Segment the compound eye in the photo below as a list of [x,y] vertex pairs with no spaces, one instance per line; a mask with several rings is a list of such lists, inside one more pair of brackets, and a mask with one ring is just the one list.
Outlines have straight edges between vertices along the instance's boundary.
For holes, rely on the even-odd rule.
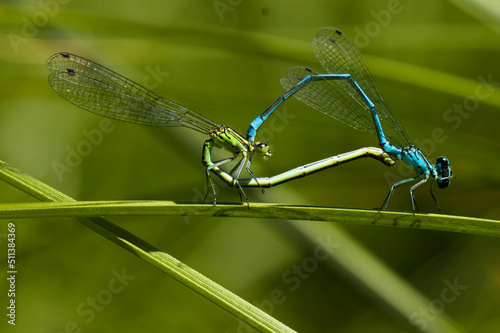
[[436,165],[438,172],[438,178],[437,182],[439,188],[447,188],[450,184],[450,180],[452,173],[452,171],[449,165],[449,161],[446,157],[442,156],[439,156],[436,161]]
[[268,157],[271,156],[271,150],[268,144],[269,143],[262,142],[260,143],[256,143],[255,148],[257,153],[262,156],[264,157]]
[[260,143],[256,146],[261,149],[262,149],[268,146],[267,143],[261,142],[263,143]]
[[436,165],[438,168],[439,169],[444,169],[448,167],[449,167],[449,161],[446,157],[442,156],[439,156],[436,161]]

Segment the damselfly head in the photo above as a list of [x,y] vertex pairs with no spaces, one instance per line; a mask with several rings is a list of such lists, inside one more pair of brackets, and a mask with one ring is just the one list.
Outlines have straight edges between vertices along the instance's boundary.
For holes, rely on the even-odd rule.
[[268,143],[266,142],[257,142],[255,145],[255,150],[257,154],[263,157],[270,157],[272,154],[271,149]]
[[436,165],[438,173],[437,181],[439,189],[440,188],[447,188],[450,184],[450,183],[452,176],[452,171],[449,165],[449,161],[446,157],[442,156],[439,156],[436,161]]

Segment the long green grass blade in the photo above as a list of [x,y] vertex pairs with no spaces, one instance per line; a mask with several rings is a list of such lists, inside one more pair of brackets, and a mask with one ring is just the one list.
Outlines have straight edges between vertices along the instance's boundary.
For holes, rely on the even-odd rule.
[[[93,217],[71,216],[76,220],[97,233],[149,263],[224,309],[258,330],[262,332],[294,332],[294,331],[269,315],[186,265],[180,261],[120,227],[103,217],[91,214]],[[0,161],[0,179],[10,184],[32,196],[46,202],[40,205],[62,204],[76,204],[75,200],[26,174],[9,166],[4,162]],[[28,207],[33,204],[16,205]]]
[[258,218],[334,222],[339,222],[352,224],[410,228],[464,233],[500,237],[500,221],[495,220],[437,214],[417,214],[413,217],[413,213],[312,206],[304,206],[270,203],[250,203],[250,210],[246,204],[220,204],[182,202],[160,201],[74,201],[72,202],[37,203],[9,204],[0,204],[0,218],[8,219],[15,218],[58,217],[130,216],[198,216]]

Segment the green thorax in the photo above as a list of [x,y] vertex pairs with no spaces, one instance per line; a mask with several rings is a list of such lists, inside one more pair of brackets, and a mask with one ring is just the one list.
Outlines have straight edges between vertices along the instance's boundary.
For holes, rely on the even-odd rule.
[[211,139],[217,147],[224,149],[236,155],[243,153],[245,156],[247,152],[252,153],[257,153],[258,155],[267,157],[271,156],[271,152],[267,143],[255,143],[255,142],[246,140],[244,137],[234,130],[224,125],[223,125],[209,133],[211,138]]
[[238,154],[242,152],[246,152],[250,150],[249,147],[249,142],[242,136],[238,133],[232,129],[224,125],[223,125],[218,128],[210,133],[211,138],[216,146],[226,150],[234,154]]

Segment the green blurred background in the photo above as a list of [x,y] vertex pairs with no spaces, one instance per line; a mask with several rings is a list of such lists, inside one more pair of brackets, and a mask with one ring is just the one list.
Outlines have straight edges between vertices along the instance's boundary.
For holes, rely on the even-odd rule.
[[[433,162],[438,155],[448,156],[456,176],[448,190],[434,190],[445,214],[500,219],[499,88],[483,86],[483,81],[500,82],[500,8],[494,1],[240,1],[129,1],[41,0],[43,1],[0,1],[0,85],[0,159],[79,200],[161,199],[183,201],[201,201],[205,192],[205,174],[199,158],[205,136],[185,128],[148,128],[115,122],[103,126],[102,119],[65,102],[48,86],[45,60],[54,52],[67,51],[90,58],[216,121],[242,131],[283,92],[279,80],[290,66],[304,65],[320,70],[309,44],[318,29],[328,25],[342,30],[356,43],[390,105],[412,139],[426,151]],[[18,320],[15,329],[21,332],[71,332],[71,321],[83,332],[251,332],[251,328],[197,294],[68,218],[17,220]],[[252,303],[265,305],[274,289],[284,290],[287,299],[269,309],[274,316],[299,332],[414,332],[423,327],[396,316],[340,270],[319,267],[293,287],[282,275],[313,253],[282,227],[288,222],[248,219],[167,217],[163,218],[111,218],[116,223],[159,247]],[[438,232],[341,225],[365,247],[430,300],[441,299],[448,280],[468,287],[442,310],[465,330],[473,332],[499,332],[500,280],[499,239]],[[375,138],[343,125],[293,100],[260,131],[261,139],[270,139],[275,155],[267,161],[254,159],[253,170],[258,177],[272,175],[316,160],[377,143]],[[388,168],[371,160],[361,160],[267,190],[263,196],[257,188],[246,191],[252,201],[368,208],[379,207],[394,180],[409,176],[405,167]],[[0,186],[0,202],[30,202],[34,200],[3,182]],[[437,212],[426,184],[415,192],[421,212]],[[389,209],[411,211],[407,187],[396,191]],[[124,271],[132,277],[118,293],[105,292],[116,273]],[[220,201],[239,202],[237,190],[222,187],[217,194]],[[1,221],[1,253],[6,253],[7,221]],[[91,311],[88,300],[97,297],[102,305]],[[446,138],[436,141],[431,134],[441,128]],[[1,296],[8,289],[4,279],[0,284]],[[425,319],[430,324],[437,318],[431,315]]]

